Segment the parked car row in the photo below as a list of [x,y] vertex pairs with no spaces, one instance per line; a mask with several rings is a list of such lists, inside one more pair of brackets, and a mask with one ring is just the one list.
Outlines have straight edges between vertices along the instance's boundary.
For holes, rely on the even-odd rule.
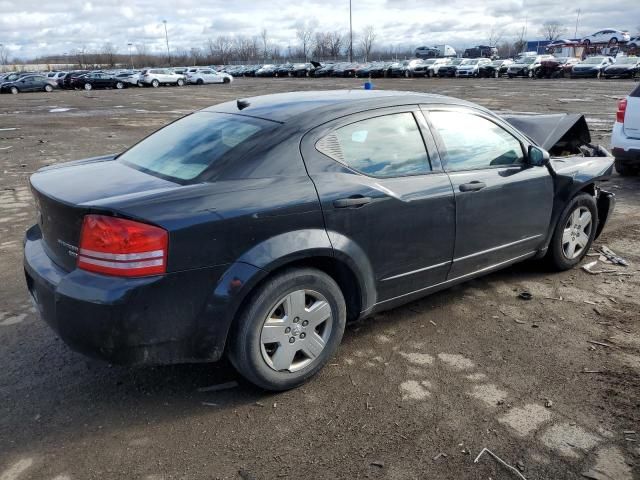
[[123,89],[129,87],[159,87],[165,85],[183,86],[187,84],[200,85],[214,83],[229,83],[233,81],[233,77],[212,67],[194,67],[181,69],[161,68],[151,68],[139,70],[98,71],[80,70],[65,72],[47,72],[43,73],[23,72],[10,73],[0,77],[0,93],[16,93],[39,91],[52,92],[55,88],[66,89],[77,89],[90,90],[99,88],[106,89]]

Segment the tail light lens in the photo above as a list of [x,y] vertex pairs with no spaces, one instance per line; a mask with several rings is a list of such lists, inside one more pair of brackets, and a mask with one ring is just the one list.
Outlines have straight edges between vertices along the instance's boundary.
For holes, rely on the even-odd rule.
[[616,122],[624,124],[625,116],[627,105],[627,99],[625,98],[618,101],[618,107],[616,115]]
[[166,272],[166,268],[168,244],[168,233],[162,228],[130,220],[100,215],[86,215],[83,220],[78,258],[78,268],[90,271],[109,275],[125,277],[136,277],[162,274]]

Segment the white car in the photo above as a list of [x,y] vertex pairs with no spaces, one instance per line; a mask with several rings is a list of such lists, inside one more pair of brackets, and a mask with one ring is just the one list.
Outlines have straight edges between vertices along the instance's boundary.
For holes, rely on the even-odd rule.
[[585,37],[582,39],[582,43],[586,45],[593,44],[616,44],[620,42],[628,42],[631,38],[628,32],[614,29],[604,29],[593,34]]
[[428,67],[426,75],[428,77],[436,77],[441,66],[448,65],[451,63],[451,58],[438,58]]
[[140,72],[122,72],[115,75],[115,77],[119,80],[132,86],[143,86],[141,80],[142,76]]
[[185,83],[185,76],[176,73],[168,69],[157,68],[155,69],[148,69],[142,70],[140,80],[141,83],[146,86],[151,86],[155,88],[159,87],[161,85],[172,85],[183,86]]
[[210,68],[194,68],[187,70],[186,75],[187,83],[200,85],[214,83],[229,83],[233,81],[233,76],[223,72],[218,72]]
[[465,61],[460,65],[458,67],[455,73],[455,77],[477,77],[479,74],[479,67],[486,65],[491,64],[491,59],[487,58],[479,58],[475,59],[469,59]]
[[46,76],[47,76],[47,78],[56,82],[57,83],[59,79],[63,78],[67,73],[68,72],[48,72]]
[[640,172],[640,84],[625,99],[619,100],[616,116],[616,121],[613,127],[611,143],[612,147],[612,153],[615,158],[615,167],[619,174],[625,176],[631,175]]

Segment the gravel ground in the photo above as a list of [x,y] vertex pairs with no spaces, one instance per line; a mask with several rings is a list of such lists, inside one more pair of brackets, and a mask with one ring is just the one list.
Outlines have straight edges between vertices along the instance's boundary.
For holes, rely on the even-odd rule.
[[[29,174],[41,166],[120,150],[168,122],[194,110],[226,100],[271,92],[360,87],[363,81],[344,79],[239,79],[229,86],[3,95],[0,99],[0,315],[0,480],[284,478],[493,479],[519,478],[486,453],[475,464],[474,459],[485,446],[529,479],[640,479],[640,179],[614,176],[607,187],[618,195],[617,210],[597,245],[605,244],[632,262],[625,274],[590,275],[579,269],[557,274],[533,262],[518,265],[349,326],[339,353],[317,378],[295,391],[271,395],[244,383],[227,363],[132,369],[97,363],[69,350],[33,312],[23,280],[21,240],[25,229],[34,221],[34,210],[27,184]],[[616,101],[635,86],[630,81],[387,79],[375,81],[376,88],[428,91],[464,98],[501,112],[578,112],[586,114],[594,139],[609,148],[609,134],[614,118]],[[236,381],[223,391],[201,391],[203,387]],[[521,301],[516,295],[525,288],[534,294],[532,301]]]

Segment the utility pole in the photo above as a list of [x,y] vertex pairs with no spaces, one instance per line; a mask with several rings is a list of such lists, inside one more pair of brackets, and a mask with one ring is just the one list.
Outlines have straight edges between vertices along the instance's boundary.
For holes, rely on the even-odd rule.
[[349,13],[350,33],[350,37],[349,58],[349,62],[353,62],[353,39],[352,18],[352,0],[349,0]]
[[168,21],[164,20],[163,21],[165,32],[166,46],[167,50],[168,62],[169,66],[171,66],[171,61],[169,44],[167,26],[167,22]]
[[576,24],[574,34],[574,39],[577,39],[577,33],[579,21],[580,16],[581,12],[580,8],[579,10],[578,8],[577,13]]
[[132,57],[132,53],[131,48],[133,44],[130,42],[127,44],[128,46],[130,61],[131,68],[134,69],[134,67]]

